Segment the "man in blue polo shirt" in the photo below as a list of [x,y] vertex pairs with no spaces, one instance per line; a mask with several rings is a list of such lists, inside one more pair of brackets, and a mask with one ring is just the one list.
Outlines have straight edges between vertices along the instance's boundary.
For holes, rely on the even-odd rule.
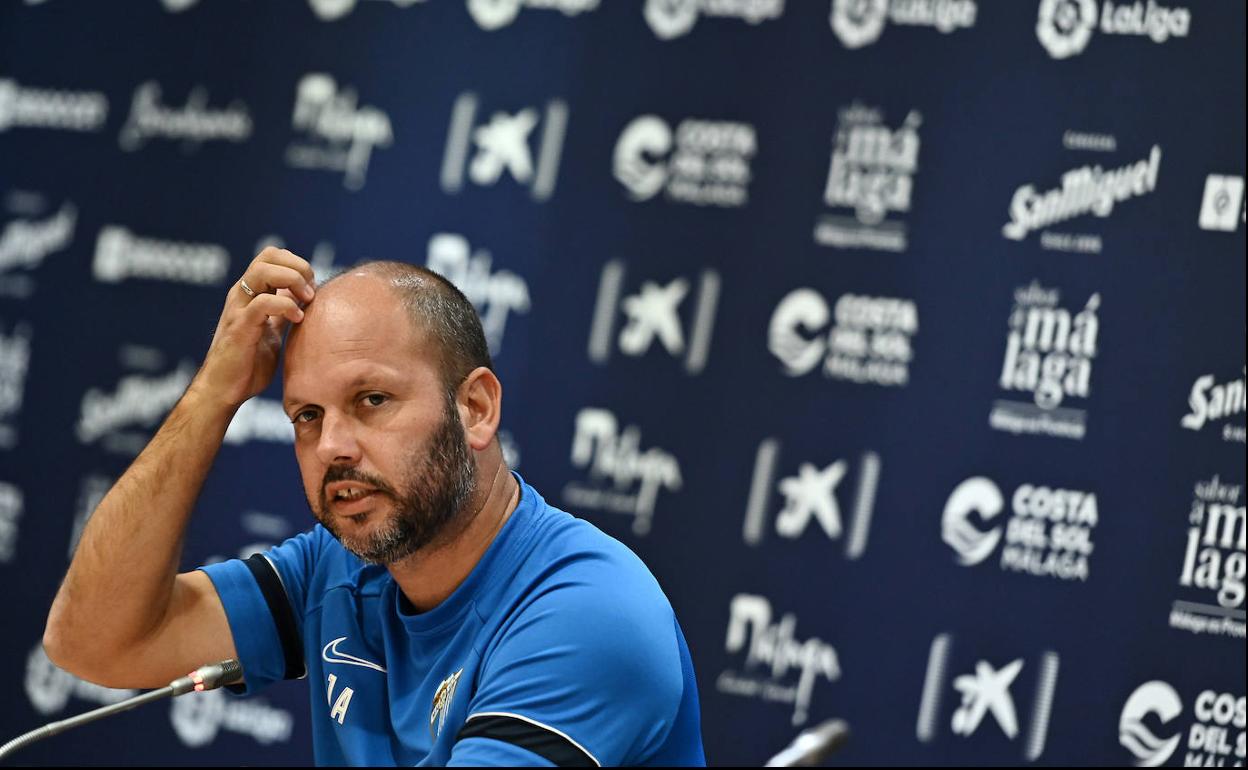
[[[44,644],[54,663],[83,677],[112,687],[157,687],[207,661],[238,657],[248,691],[307,673],[317,764],[516,765],[703,765],[697,691],[688,649],[668,601],[646,567],[623,545],[547,503],[504,463],[497,438],[502,398],[478,319],[469,302],[448,281],[419,267],[389,262],[365,263],[316,289],[308,263],[288,252],[266,248],[232,288],[205,363],[161,430],[95,510],[50,613]],[[177,575],[178,556],[191,509],[235,409],[267,386],[275,371],[284,329],[293,322],[285,349],[284,398],[307,499],[319,525],[263,554]]]

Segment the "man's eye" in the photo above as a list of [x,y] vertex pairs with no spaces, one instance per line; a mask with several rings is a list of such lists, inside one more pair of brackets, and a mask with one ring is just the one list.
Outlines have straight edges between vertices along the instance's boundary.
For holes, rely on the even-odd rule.
[[372,406],[380,406],[387,400],[386,396],[379,394],[370,394],[365,396],[365,400]]
[[308,409],[297,413],[292,420],[292,423],[296,423],[309,422],[315,419],[317,415],[316,410]]

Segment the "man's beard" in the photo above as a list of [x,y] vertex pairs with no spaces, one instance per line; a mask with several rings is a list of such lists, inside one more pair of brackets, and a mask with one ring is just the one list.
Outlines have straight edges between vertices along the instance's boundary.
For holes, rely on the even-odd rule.
[[[380,478],[346,466],[332,466],[327,470],[322,483],[318,507],[313,507],[313,513],[323,526],[348,550],[364,561],[375,564],[387,565],[411,555],[434,540],[469,500],[476,488],[474,460],[464,438],[463,428],[453,396],[447,399],[441,424],[429,440],[427,448],[414,450],[409,459],[406,479],[401,480],[401,490],[396,490]],[[342,534],[336,517],[330,511],[324,488],[335,481],[357,481],[368,484],[393,501],[394,509],[369,535],[358,537]],[[368,518],[381,515],[370,511]]]

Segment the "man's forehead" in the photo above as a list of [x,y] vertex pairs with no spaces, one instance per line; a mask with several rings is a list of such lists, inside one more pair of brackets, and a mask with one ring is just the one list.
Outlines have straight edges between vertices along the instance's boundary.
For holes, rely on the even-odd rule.
[[370,367],[384,369],[406,369],[423,360],[424,336],[415,330],[409,313],[403,306],[396,292],[378,277],[366,274],[345,276],[323,288],[306,308],[303,321],[291,327],[284,353],[284,375],[289,386],[291,380],[314,380],[334,373],[355,375],[355,371],[364,372]]
[[411,323],[397,293],[381,278],[368,274],[351,274],[343,276],[320,288],[314,300],[306,306],[304,319],[292,327],[288,340],[288,353],[309,349],[318,351],[337,348],[352,349],[395,338],[408,339],[411,331]]

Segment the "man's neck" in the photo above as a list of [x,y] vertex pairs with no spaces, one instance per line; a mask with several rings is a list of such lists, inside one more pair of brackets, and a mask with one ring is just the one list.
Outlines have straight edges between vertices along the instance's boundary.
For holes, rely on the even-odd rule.
[[445,601],[468,576],[489,547],[519,502],[520,494],[519,484],[509,471],[499,453],[484,498],[477,494],[455,520],[449,523],[446,532],[429,545],[408,557],[387,567],[399,588],[417,612],[427,612]]

